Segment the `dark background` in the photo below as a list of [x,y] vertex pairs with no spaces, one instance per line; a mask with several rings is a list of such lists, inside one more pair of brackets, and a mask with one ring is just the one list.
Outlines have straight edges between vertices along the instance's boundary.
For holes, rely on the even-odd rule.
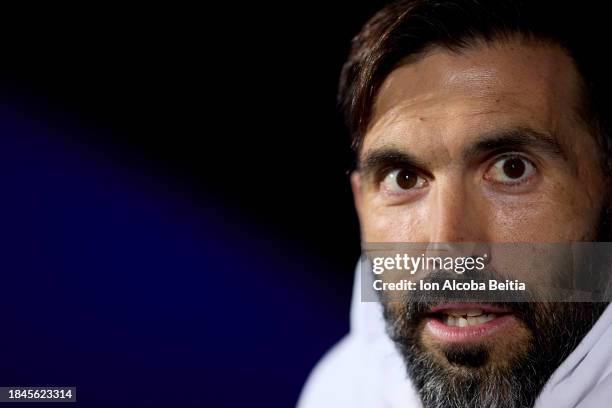
[[175,5],[129,7],[106,4],[7,10],[3,13],[0,83],[0,170],[2,185],[1,308],[4,319],[1,338],[0,385],[76,385],[79,402],[70,406],[294,406],[307,375],[321,355],[347,331],[353,269],[359,253],[358,227],[346,172],[353,158],[335,99],[338,77],[352,38],[366,20],[383,2],[320,2],[199,4],[199,8]]

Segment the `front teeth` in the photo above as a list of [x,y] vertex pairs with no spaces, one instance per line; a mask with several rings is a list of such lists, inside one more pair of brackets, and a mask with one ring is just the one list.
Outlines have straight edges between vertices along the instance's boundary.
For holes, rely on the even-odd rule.
[[494,319],[497,316],[494,314],[485,314],[479,310],[475,310],[463,311],[455,310],[457,311],[448,312],[444,321],[445,324],[449,326],[464,327],[476,325],[485,323]]

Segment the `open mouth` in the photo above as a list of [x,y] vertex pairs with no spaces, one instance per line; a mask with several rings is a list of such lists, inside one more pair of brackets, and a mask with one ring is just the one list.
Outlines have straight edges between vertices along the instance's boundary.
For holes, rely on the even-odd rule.
[[516,319],[512,313],[507,310],[491,304],[467,303],[448,303],[438,305],[430,310],[426,317],[426,330],[436,338],[442,341],[459,342],[480,339],[494,334],[508,328]]

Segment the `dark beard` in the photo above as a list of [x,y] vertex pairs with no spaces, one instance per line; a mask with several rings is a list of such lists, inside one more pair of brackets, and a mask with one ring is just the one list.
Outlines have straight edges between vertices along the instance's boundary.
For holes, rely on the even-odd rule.
[[[397,346],[406,363],[409,375],[418,391],[425,408],[464,407],[483,408],[487,407],[506,408],[531,407],[551,374],[575,348],[599,317],[607,305],[606,303],[512,303],[500,304],[513,312],[530,330],[532,337],[525,352],[520,353],[505,365],[491,364],[488,346],[471,347],[453,346],[446,347],[443,352],[448,364],[444,364],[430,351],[423,347],[418,335],[422,326],[422,310],[428,309],[432,305],[420,303],[410,303],[398,310],[385,307],[385,315],[390,336]],[[398,313],[405,317],[398,317]]]
[[[425,314],[435,304],[430,301],[404,301],[399,308],[382,302],[389,335],[396,345],[405,361],[408,373],[419,394],[425,408],[515,408],[532,407],[537,397],[552,374],[576,347],[603,313],[609,303],[571,303],[513,302],[497,304],[511,311],[526,327],[532,336],[525,349],[518,352],[504,365],[490,360],[490,350],[484,345],[475,347],[449,346],[442,350],[446,364],[423,346],[419,334],[423,328]],[[612,240],[610,214],[607,208],[603,208],[596,223],[595,242],[608,242]]]

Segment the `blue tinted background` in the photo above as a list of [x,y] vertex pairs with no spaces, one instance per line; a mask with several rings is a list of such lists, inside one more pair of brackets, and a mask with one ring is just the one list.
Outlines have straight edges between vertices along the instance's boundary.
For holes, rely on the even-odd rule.
[[338,78],[355,32],[385,1],[343,1],[329,2],[256,3],[156,4],[138,5],[86,2],[77,6],[52,3],[3,12],[0,76],[0,307],[0,386],[76,385],[79,407],[153,407],[294,406],[307,375],[321,355],[347,331],[353,269],[359,253],[359,234],[346,172],[354,162],[349,139],[336,102]]
[[61,132],[84,132],[76,128],[59,128],[13,112],[4,112],[0,127],[0,171],[2,182],[2,234],[0,266],[2,273],[0,308],[3,322],[0,353],[0,385],[75,385],[80,406],[92,407],[147,406],[243,406],[255,403],[264,406],[293,406],[306,375],[324,350],[347,330],[347,293],[337,294],[316,280],[312,270],[333,274],[322,261],[276,238],[261,226],[223,208],[222,202],[199,200],[195,206],[187,187],[154,178],[141,167],[131,167],[102,152],[63,142]]

